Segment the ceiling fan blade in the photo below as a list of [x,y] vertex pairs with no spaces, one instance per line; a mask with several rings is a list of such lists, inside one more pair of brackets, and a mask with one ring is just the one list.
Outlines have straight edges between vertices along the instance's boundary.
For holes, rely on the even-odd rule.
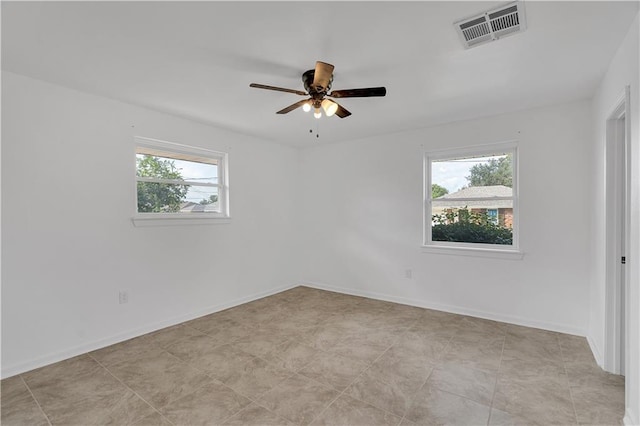
[[297,102],[281,110],[276,112],[276,114],[285,114],[300,107],[309,101],[311,99],[306,99]]
[[334,114],[341,118],[345,118],[351,115],[351,112],[350,112],[338,104],[338,108]]
[[256,88],[270,90],[278,91],[297,94],[303,96],[309,95],[307,93],[302,91],[284,88],[253,83],[251,83],[249,87]]
[[350,89],[340,90],[335,90],[326,96],[337,98],[360,97],[381,97],[386,95],[386,87],[375,87],[373,88]]
[[317,60],[314,75],[313,88],[322,87],[322,91],[326,91],[330,83],[331,83],[334,67],[333,65],[319,61]]

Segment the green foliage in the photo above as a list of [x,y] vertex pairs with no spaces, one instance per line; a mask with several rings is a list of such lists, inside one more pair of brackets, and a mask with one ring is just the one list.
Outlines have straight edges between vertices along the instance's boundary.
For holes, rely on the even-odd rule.
[[465,207],[460,209],[452,209],[442,214],[432,216],[432,241],[439,241],[481,243],[491,244],[510,245],[513,243],[513,234],[511,229],[494,224],[486,212],[474,212]]
[[512,160],[511,155],[507,155],[498,159],[492,158],[485,164],[477,164],[470,168],[470,175],[465,178],[469,181],[469,186],[484,186],[503,185],[511,188],[513,184],[512,177]]
[[[174,184],[151,182],[137,182],[137,189],[138,212],[176,212],[180,210],[180,205],[184,200],[188,191],[189,185]],[[162,160],[156,157],[149,155],[144,155],[142,158],[138,157],[136,161],[137,168],[136,172],[137,176],[144,177],[149,177],[174,180],[182,180],[181,172],[175,166],[174,162],[170,160]]]
[[433,199],[438,198],[449,193],[449,191],[445,188],[435,183],[433,184],[432,185],[432,197]]
[[208,198],[203,199],[198,203],[201,205],[207,205],[215,203],[218,201],[218,195],[214,194],[213,194],[207,199]]

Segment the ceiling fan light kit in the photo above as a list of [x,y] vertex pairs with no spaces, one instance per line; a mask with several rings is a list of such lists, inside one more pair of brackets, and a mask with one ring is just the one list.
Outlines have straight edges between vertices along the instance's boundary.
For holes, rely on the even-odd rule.
[[347,118],[351,113],[336,102],[325,97],[337,98],[360,97],[381,97],[386,95],[386,87],[381,87],[339,90],[335,90],[329,93],[333,80],[333,74],[334,66],[325,62],[317,61],[315,69],[309,70],[303,73],[302,78],[303,85],[306,91],[296,90],[254,83],[250,83],[250,87],[296,94],[303,96],[310,96],[309,98],[295,103],[276,112],[278,114],[285,114],[302,106],[303,111],[307,112],[314,108],[314,118],[320,118],[322,115],[321,111],[324,110],[326,117],[336,115],[341,118]]

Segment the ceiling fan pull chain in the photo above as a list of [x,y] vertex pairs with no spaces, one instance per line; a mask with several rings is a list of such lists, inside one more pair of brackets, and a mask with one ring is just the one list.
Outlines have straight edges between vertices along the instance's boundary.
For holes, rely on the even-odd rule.
[[[316,138],[319,138],[319,123],[317,119],[316,122]],[[313,129],[309,129],[309,133],[312,134],[313,134]]]

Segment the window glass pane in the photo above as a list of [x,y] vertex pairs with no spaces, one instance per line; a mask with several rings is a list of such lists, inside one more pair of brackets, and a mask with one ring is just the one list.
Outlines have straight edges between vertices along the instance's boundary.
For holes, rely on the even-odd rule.
[[174,160],[176,166],[180,171],[184,180],[201,183],[207,183],[218,184],[218,166],[216,165],[180,160]]
[[181,206],[180,213],[197,213],[220,212],[219,193],[219,189],[216,187],[207,187],[194,185],[189,187],[189,191],[186,195],[185,199]]
[[139,213],[199,213],[220,212],[219,196],[217,187],[209,187],[193,185],[184,185],[148,182],[137,182],[137,204]]
[[139,213],[164,213],[179,212],[187,194],[188,190],[188,185],[183,185],[148,182],[137,182],[137,208]]
[[[431,165],[432,198],[437,198],[446,194],[453,194],[468,188],[492,186],[501,186],[503,194],[499,196],[509,196],[513,194],[504,195],[504,191],[513,186],[513,170],[511,153],[488,156],[447,159],[433,161]],[[484,195],[481,189],[467,190],[466,198],[477,196],[493,196],[493,194]],[[456,198],[462,198],[461,194]]]
[[513,197],[513,174],[512,153],[485,156],[474,156],[437,160],[431,162],[431,207],[431,241],[438,241],[508,245],[513,245],[513,199],[495,199]]
[[218,165],[206,163],[176,159],[166,157],[141,154],[136,154],[137,172],[137,176],[162,178],[167,179],[185,180],[192,182],[218,184]]

